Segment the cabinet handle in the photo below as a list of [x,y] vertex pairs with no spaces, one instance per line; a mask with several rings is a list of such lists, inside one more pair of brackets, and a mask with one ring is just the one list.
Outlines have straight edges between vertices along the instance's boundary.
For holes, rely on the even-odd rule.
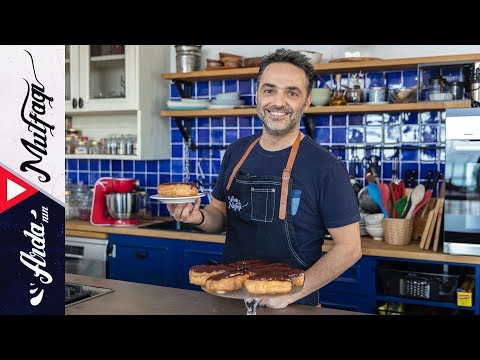
[[72,106],[75,110],[77,107],[77,102],[76,98],[73,98],[72,101]]
[[84,105],[83,100],[80,96],[79,101],[79,108],[83,108],[83,103]]
[[147,257],[147,253],[145,252],[136,252],[135,255],[136,258],[143,259]]

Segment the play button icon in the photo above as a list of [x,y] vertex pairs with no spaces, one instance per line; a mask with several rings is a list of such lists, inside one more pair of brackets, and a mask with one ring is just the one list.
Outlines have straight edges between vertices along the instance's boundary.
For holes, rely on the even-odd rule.
[[4,168],[0,166],[0,214],[21,202],[37,192],[38,190],[33,187],[15,175]]
[[7,202],[24,192],[26,189],[11,180],[7,178],[7,195],[6,200]]

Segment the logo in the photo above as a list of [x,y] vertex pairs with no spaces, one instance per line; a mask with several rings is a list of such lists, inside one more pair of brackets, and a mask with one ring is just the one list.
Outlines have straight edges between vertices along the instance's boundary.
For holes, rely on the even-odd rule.
[[37,192],[38,190],[33,187],[13,174],[2,167],[0,167],[0,214],[21,202]]

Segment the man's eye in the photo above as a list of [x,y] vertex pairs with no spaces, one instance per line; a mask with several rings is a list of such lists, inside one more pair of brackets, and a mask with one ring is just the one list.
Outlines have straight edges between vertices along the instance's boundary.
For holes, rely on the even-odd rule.
[[266,94],[270,94],[274,92],[273,91],[272,89],[264,89],[264,93]]
[[298,96],[298,93],[294,91],[292,91],[288,93],[289,96],[294,97]]

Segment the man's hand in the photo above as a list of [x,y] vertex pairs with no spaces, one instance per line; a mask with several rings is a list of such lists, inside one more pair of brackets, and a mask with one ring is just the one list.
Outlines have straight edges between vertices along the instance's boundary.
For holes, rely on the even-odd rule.
[[283,295],[285,296],[279,296],[263,299],[260,301],[259,306],[265,306],[269,308],[275,309],[279,309],[284,308],[290,304],[296,301],[292,296],[288,295]]
[[167,204],[167,209],[170,213],[170,214],[176,221],[180,221],[186,223],[199,224],[202,220],[202,215],[199,209],[201,203],[201,199],[197,198],[194,203]]

